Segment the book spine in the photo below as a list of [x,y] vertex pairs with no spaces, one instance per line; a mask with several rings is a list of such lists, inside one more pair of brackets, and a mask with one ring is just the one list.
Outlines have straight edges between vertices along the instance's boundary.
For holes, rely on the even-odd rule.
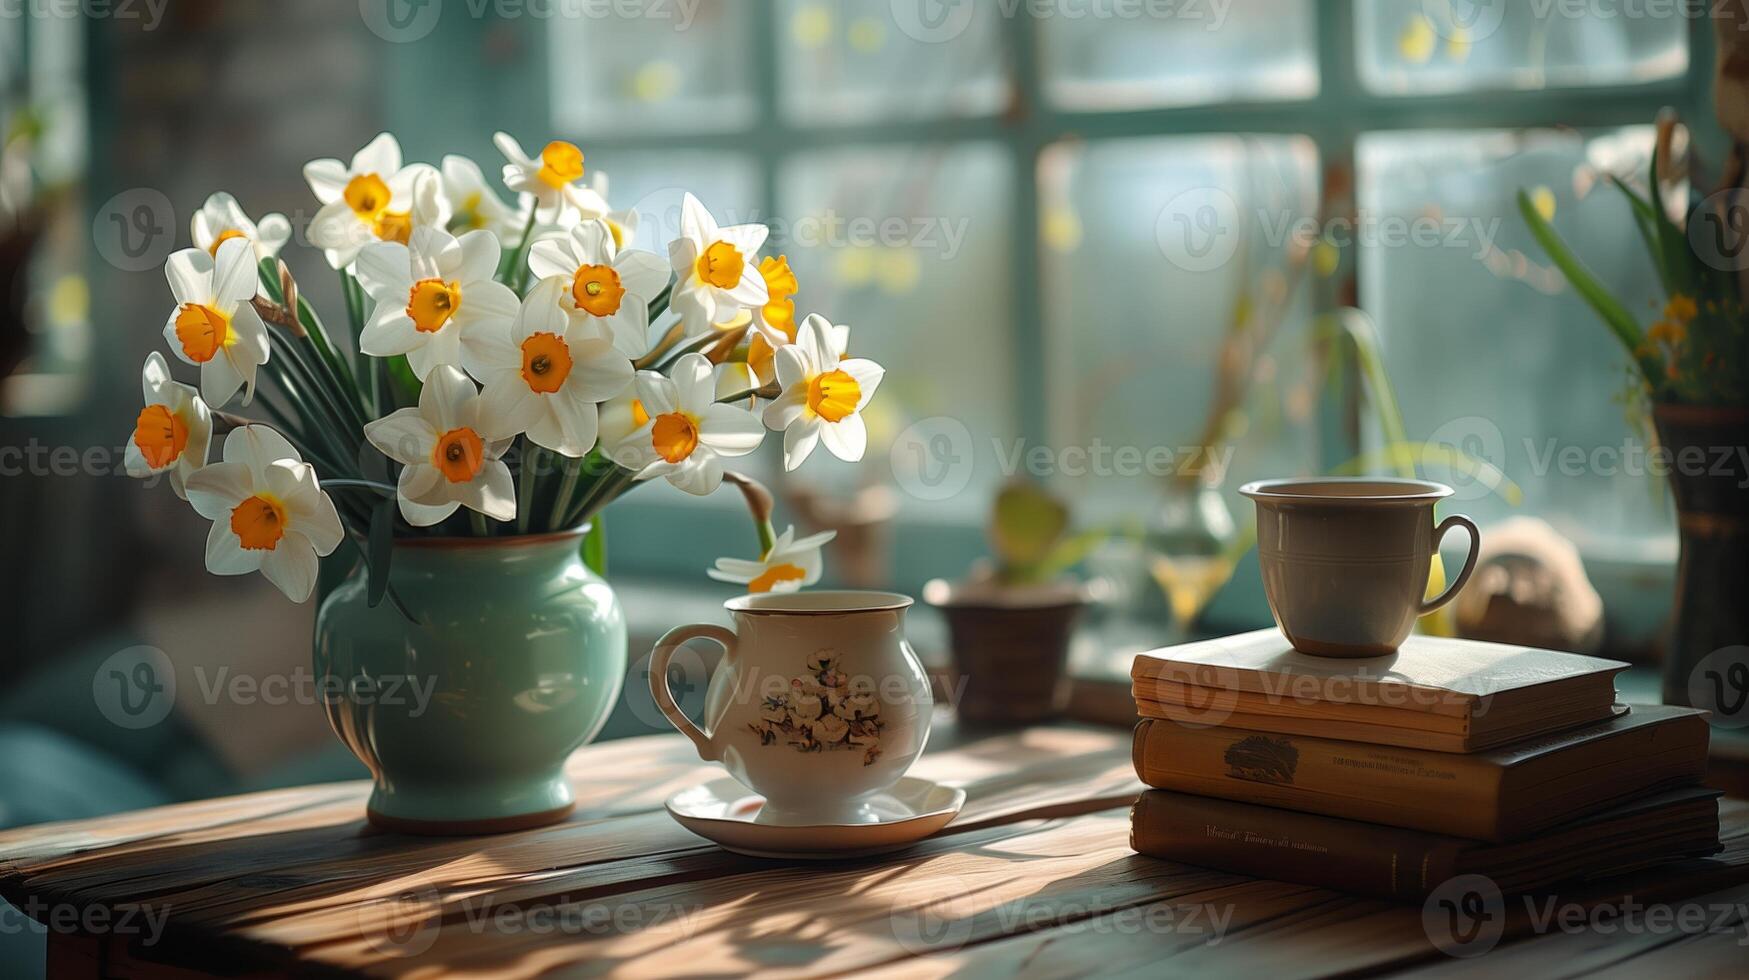
[[1133,756],[1138,777],[1152,787],[1386,824],[1471,839],[1500,840],[1502,769],[1474,756],[1327,739],[1219,728],[1194,728],[1159,719],[1144,719],[1134,731]]
[[1152,789],[1141,794],[1131,813],[1131,847],[1140,854],[1246,875],[1317,886],[1400,901],[1419,901],[1453,875],[1466,842],[1383,826]]

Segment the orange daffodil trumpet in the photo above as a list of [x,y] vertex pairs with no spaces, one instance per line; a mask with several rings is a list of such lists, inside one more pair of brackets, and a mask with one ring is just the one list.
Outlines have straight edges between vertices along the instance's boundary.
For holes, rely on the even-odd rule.
[[545,278],[535,286],[509,331],[497,333],[482,349],[476,372],[484,384],[482,422],[489,437],[506,438],[524,432],[531,441],[568,457],[580,458],[596,445],[598,433],[598,405],[629,389],[635,374],[631,364],[596,324],[568,309],[559,298],[568,286],[561,278]]
[[768,237],[768,228],[754,223],[720,228],[711,214],[692,194],[685,194],[682,205],[680,237],[669,244],[669,256],[675,280],[671,305],[682,317],[689,335],[703,334],[715,324],[729,322],[740,310],[763,306],[770,299],[767,285],[760,273],[756,253]]
[[206,466],[188,478],[187,498],[200,515],[213,521],[206,548],[207,570],[220,575],[238,575],[259,571],[296,603],[310,596],[318,575],[318,558],[334,552],[345,533],[332,500],[319,488],[316,471],[283,436],[264,425],[247,425],[234,430],[224,442],[223,461]]
[[125,451],[125,469],[130,476],[143,477],[168,472],[171,485],[179,498],[188,499],[185,488],[188,477],[205,465],[208,456],[212,424],[210,409],[191,386],[175,382],[162,355],[155,351],[149,355],[142,372],[144,403]]
[[[609,208],[606,176],[586,169],[581,148],[556,139],[531,156],[508,134],[497,134],[509,202],[472,160],[450,154],[439,167],[403,161],[399,143],[385,132],[350,157],[309,162],[303,174],[321,205],[307,232],[339,276],[345,311],[318,313],[278,256],[291,234],[283,215],[252,219],[229,194],[213,193],[190,221],[193,245],[170,256],[165,271],[175,303],[162,331],[170,352],[199,371],[198,389],[171,377],[173,361],[154,351],[142,369],[143,406],[133,420],[125,468],[136,477],[165,474],[175,492],[211,521],[206,565],[218,575],[260,571],[295,602],[313,594],[319,561],[350,537],[377,595],[411,616],[387,577],[388,538],[538,534],[576,529],[640,483],[662,478],[689,494],[706,495],[729,479],[745,494],[762,542],[759,560],[721,558],[709,575],[757,591],[789,591],[817,583],[828,533],[797,539],[793,528],[774,535],[769,492],[724,466],[757,450],[768,428],[784,432],[786,467],[796,468],[820,440],[842,460],[860,459],[867,439],[860,415],[883,376],[877,364],[845,355],[849,332],[816,315],[796,326],[797,279],[783,255],[761,255],[768,229],[756,223],[724,227],[690,194],[683,199],[680,234],[661,254],[629,247],[638,230],[638,214]],[[215,426],[225,433],[221,462],[209,463]],[[258,375],[265,375],[273,396],[253,403]]]
[[529,253],[529,269],[537,278],[560,280],[565,288],[556,296],[565,310],[590,319],[628,359],[642,356],[648,349],[648,304],[668,282],[667,262],[650,251],[618,248],[608,223],[592,218],[575,224],[564,237],[536,240]]
[[777,537],[765,554],[757,561],[720,557],[706,575],[718,581],[747,585],[749,593],[791,592],[816,584],[822,575],[821,548],[835,537],[836,531],[827,531],[796,540],[794,528],[789,527]]
[[258,367],[269,360],[270,348],[265,326],[251,303],[258,289],[258,269],[252,244],[240,238],[221,243],[214,257],[202,249],[190,248],[172,254],[166,264],[166,275],[176,304],[162,331],[171,349],[182,361],[200,368],[200,391],[208,406],[223,407],[242,388],[245,406],[252,401]]
[[561,222],[567,212],[574,212],[585,220],[605,217],[610,209],[602,195],[592,187],[580,184],[585,172],[583,151],[574,144],[560,140],[549,141],[536,157],[529,156],[515,138],[504,132],[494,134],[494,143],[507,160],[503,170],[504,183],[511,191],[529,194],[542,212],[549,214],[554,222]]
[[366,438],[389,458],[403,464],[397,489],[400,512],[409,525],[424,527],[439,523],[463,506],[499,521],[509,521],[517,515],[512,475],[501,457],[511,441],[507,438],[491,439],[485,433],[502,430],[503,426],[483,412],[482,401],[472,382],[456,367],[439,364],[427,377],[416,408],[402,409],[363,427]]
[[471,231],[457,238],[438,228],[415,228],[407,245],[390,242],[368,244],[357,257],[357,280],[378,305],[360,334],[360,351],[373,356],[407,355],[412,371],[422,382],[436,365],[467,365],[473,372],[479,350],[492,338],[506,332],[520,305],[514,291],[493,279],[501,254],[500,242],[489,231]]
[[614,455],[617,461],[637,471],[639,481],[661,476],[678,488],[694,495],[705,496],[717,489],[723,478],[722,459],[744,456],[755,450],[763,439],[764,429],[752,412],[716,401],[713,367],[701,354],[689,353],[677,359],[669,378],[652,371],[639,371],[636,380],[637,401],[646,420],[620,444]]
[[884,376],[884,369],[871,360],[847,357],[848,328],[835,327],[816,313],[804,321],[798,343],[781,347],[776,353],[776,370],[782,394],[764,409],[764,423],[775,431],[784,431],[785,469],[794,470],[809,456],[820,441],[841,461],[860,461],[866,448],[866,428],[860,414]]
[[416,224],[441,224],[444,220],[438,191],[442,181],[435,168],[422,163],[403,167],[400,143],[391,135],[383,132],[355,154],[348,165],[332,158],[313,160],[304,167],[304,177],[322,206],[311,220],[308,230],[309,242],[323,249],[333,269],[350,267],[362,247],[373,241],[407,242]]
[[247,215],[232,195],[221,192],[211,195],[191,220],[191,236],[196,247],[215,255],[219,246],[232,238],[242,238],[253,244],[256,259],[266,259],[277,255],[291,235],[291,225],[284,215],[276,213],[265,215],[258,224]]

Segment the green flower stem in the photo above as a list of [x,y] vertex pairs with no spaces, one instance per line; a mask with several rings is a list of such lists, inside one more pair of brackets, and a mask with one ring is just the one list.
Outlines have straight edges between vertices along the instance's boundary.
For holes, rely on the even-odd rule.
[[768,557],[775,543],[775,534],[773,525],[770,519],[757,523],[756,528],[758,534],[761,559]]
[[305,343],[278,326],[269,326],[273,350],[280,355],[281,363],[312,396],[312,400],[326,413],[326,419],[317,418],[308,420],[313,424],[328,423],[334,435],[346,439],[343,444],[353,451],[357,449],[357,435],[362,426],[343,404],[339,393],[324,372],[310,360]]
[[651,300],[649,305],[647,323],[653,323],[670,309],[670,305],[673,285],[671,281],[669,285],[665,286],[659,294]]
[[388,497],[394,497],[398,491],[394,487],[374,481],[359,479],[326,479],[319,481],[319,485],[324,488],[332,487],[369,489]]
[[468,515],[470,526],[475,536],[480,537],[488,537],[492,536],[483,514],[470,509]]
[[526,534],[529,530],[536,475],[542,449],[523,436],[519,438],[522,448],[520,459],[520,478],[517,483],[517,509],[515,521],[517,534]]
[[570,499],[580,479],[585,463],[583,458],[566,460],[563,465],[564,472],[556,492],[548,521],[549,530],[556,531],[565,529],[563,521],[569,508]]
[[568,516],[563,526],[574,526],[587,519],[609,504],[624,492],[633,481],[636,475],[635,471],[615,466],[616,470],[597,481],[585,494],[583,498]]
[[532,238],[537,219],[538,205],[531,201],[528,219],[524,226],[519,244],[514,252],[511,266],[507,272],[507,283],[520,299],[524,291],[529,273],[527,262],[528,255],[532,245]]

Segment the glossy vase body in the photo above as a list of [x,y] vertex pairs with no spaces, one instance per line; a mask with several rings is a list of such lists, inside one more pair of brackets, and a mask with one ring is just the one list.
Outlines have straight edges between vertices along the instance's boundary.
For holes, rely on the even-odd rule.
[[410,622],[387,601],[369,608],[363,567],[323,600],[315,630],[314,667],[333,730],[374,775],[368,815],[379,826],[403,832],[446,834],[486,833],[525,828],[563,819],[574,803],[563,769],[568,755],[599,732],[617,699],[626,671],[626,627],[616,596],[579,558],[580,533],[519,538],[411,540],[395,544],[389,584],[418,622]]
[[1749,645],[1749,462],[1749,409],[1659,405],[1653,409],[1662,447],[1668,452],[1671,487],[1678,512],[1680,548],[1672,634],[1662,678],[1665,703],[1692,704],[1696,688],[1703,690],[1697,668],[1715,653]]

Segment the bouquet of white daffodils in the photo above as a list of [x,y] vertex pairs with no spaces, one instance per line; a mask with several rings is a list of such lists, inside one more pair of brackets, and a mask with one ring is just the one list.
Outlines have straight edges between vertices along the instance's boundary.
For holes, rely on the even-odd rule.
[[[207,568],[220,575],[261,572],[296,602],[309,598],[320,559],[351,538],[368,568],[372,603],[384,596],[393,540],[413,535],[480,536],[547,534],[592,524],[591,545],[600,545],[598,511],[640,482],[660,477],[692,495],[710,494],[727,478],[743,488],[761,540],[759,559],[721,559],[710,575],[760,591],[795,589],[818,580],[823,534],[801,539],[772,531],[769,494],[723,464],[754,451],[769,428],[784,433],[785,468],[798,467],[820,442],[844,461],[861,459],[867,438],[860,414],[883,377],[875,362],[847,356],[848,330],[817,315],[794,319],[798,283],[783,255],[757,260],[768,229],[754,224],[723,227],[689,194],[666,257],[630,247],[639,215],[609,208],[602,174],[586,176],[580,149],[556,140],[532,158],[507,134],[496,135],[514,205],[506,203],[472,160],[448,155],[439,166],[403,163],[399,143],[385,132],[351,157],[311,161],[303,174],[321,204],[306,232],[341,278],[350,334],[337,337],[303,298],[278,253],[292,232],[283,215],[253,221],[228,194],[214,194],[192,220],[194,246],[171,255],[165,268],[175,303],[163,331],[171,354],[199,371],[198,387],[173,381],[166,359],[154,351],[142,371],[145,401],[128,448],[127,470],[138,477],[166,473],[175,492],[213,523],[206,549]],[[227,431],[220,462],[208,462],[214,430]],[[263,373],[274,390],[254,399]],[[268,423],[242,415],[255,405]]]

